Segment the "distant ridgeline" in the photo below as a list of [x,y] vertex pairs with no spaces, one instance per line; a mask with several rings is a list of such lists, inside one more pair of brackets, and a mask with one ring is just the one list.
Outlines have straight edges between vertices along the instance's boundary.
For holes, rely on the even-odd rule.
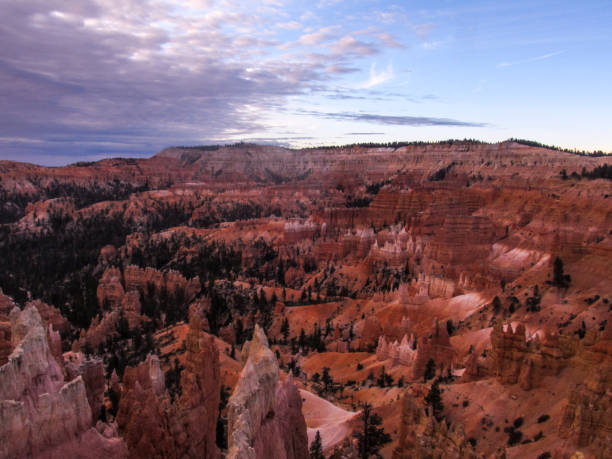
[[[325,145],[301,148],[289,148],[293,150],[339,149],[356,147],[369,148],[399,148],[409,146],[444,145],[450,146],[456,144],[474,144],[476,145],[489,143],[480,140],[464,138],[465,139],[451,139],[436,141],[405,141],[383,142],[364,142],[340,145]],[[526,146],[544,148],[552,150],[574,154],[581,156],[598,157],[610,155],[612,153],[607,153],[601,150],[591,151],[573,149],[565,148],[553,145],[549,145],[535,141],[525,139],[513,138],[509,138],[506,142],[514,142]],[[219,144],[188,146],[178,146],[175,148],[205,151],[215,151],[221,148],[243,147],[257,144],[250,142],[241,142],[243,141],[230,144]]]
[[578,155],[583,156],[598,157],[610,155],[612,153],[607,153],[600,150],[589,152],[589,151],[564,148],[552,145],[548,145],[544,144],[534,141],[523,139],[510,138],[509,141],[532,147],[537,147],[549,149]]

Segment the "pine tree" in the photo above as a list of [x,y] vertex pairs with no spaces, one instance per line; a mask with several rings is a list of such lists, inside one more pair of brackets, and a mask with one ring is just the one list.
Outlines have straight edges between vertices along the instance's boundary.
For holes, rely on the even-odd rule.
[[323,381],[325,391],[328,392],[330,386],[333,386],[333,379],[329,373],[330,368],[328,367],[324,367],[323,369],[323,373],[321,379],[322,383]]
[[439,381],[437,378],[433,383],[428,394],[425,399],[426,403],[431,407],[433,416],[439,421],[441,420],[442,416],[442,412],[444,408],[443,403],[441,397],[441,391],[439,387]]
[[285,344],[286,343],[289,336],[290,330],[290,328],[289,323],[287,318],[284,318],[281,325],[281,333],[283,336]]
[[571,281],[570,275],[564,274],[564,268],[563,261],[557,256],[554,261],[553,274],[553,280],[552,284],[556,286],[561,289],[568,288]]
[[359,452],[360,459],[368,459],[370,456],[374,456],[378,457],[378,452],[383,445],[391,441],[390,435],[386,433],[382,427],[378,427],[382,424],[382,419],[378,414],[372,413],[372,406],[366,402],[362,407],[363,430],[355,434],[358,440]]
[[431,379],[435,376],[435,372],[436,368],[435,361],[431,358],[430,358],[427,363],[424,375],[424,381]]
[[320,432],[317,430],[315,438],[313,442],[311,443],[309,452],[310,454],[310,459],[324,459],[325,457],[323,454],[322,443],[321,439]]
[[242,322],[243,321],[239,319],[236,323],[235,334],[235,338],[236,344],[240,346],[244,341],[244,327]]

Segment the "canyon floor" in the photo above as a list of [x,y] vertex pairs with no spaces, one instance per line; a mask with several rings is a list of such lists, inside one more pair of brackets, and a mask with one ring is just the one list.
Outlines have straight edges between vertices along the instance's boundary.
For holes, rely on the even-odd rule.
[[167,149],[148,159],[112,159],[53,168],[0,160],[0,457],[110,457],[347,458],[366,457],[403,458],[535,458],[610,457],[612,434],[612,188],[609,157],[582,155],[521,142],[450,141],[292,150],[251,144]]

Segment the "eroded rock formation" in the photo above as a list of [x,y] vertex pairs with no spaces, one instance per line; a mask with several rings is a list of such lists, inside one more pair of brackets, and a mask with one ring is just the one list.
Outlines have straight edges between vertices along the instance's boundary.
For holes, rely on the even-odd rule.
[[598,370],[582,384],[577,385],[570,393],[567,405],[565,406],[559,426],[559,434],[561,438],[569,438],[580,448],[588,447],[598,459],[608,457],[612,440],[612,418],[610,414],[612,410],[612,366],[607,366]]
[[393,459],[457,458],[464,458],[475,457],[461,425],[448,427],[445,419],[438,421],[430,414],[426,413],[424,408],[420,406],[410,393],[406,392],[403,396],[401,401],[402,407],[398,445],[393,452]]
[[444,375],[451,370],[456,360],[457,354],[451,343],[446,327],[440,326],[436,318],[435,323],[430,336],[424,337],[419,341],[413,366],[412,373],[414,379],[422,378],[425,373],[428,362],[432,359],[436,366],[436,373]]
[[197,317],[192,317],[186,343],[185,367],[181,372],[181,395],[173,402],[165,388],[164,375],[160,368],[158,356],[150,355],[147,360],[136,367],[128,367],[125,371],[117,417],[117,421],[129,447],[131,457],[147,458],[152,457],[177,458],[187,457],[216,459],[219,455],[215,441],[220,389],[219,364],[218,350],[212,337],[205,335]]
[[[15,307],[10,315],[13,349],[7,363],[0,367],[0,457],[44,456],[57,457],[64,455],[90,458],[102,456],[109,457],[127,457],[127,450],[122,440],[115,436],[112,427],[100,425],[98,429],[92,427],[92,411],[88,403],[86,387],[82,376],[65,383],[61,369],[50,349],[41,317],[32,303],[22,311]],[[91,450],[92,445],[99,447],[97,451]]]
[[390,359],[392,361],[392,365],[397,365],[412,366],[417,353],[415,349],[415,339],[413,335],[409,337],[406,334],[398,344],[397,340],[393,342],[388,342],[384,336],[380,336],[376,352],[377,360],[382,361]]
[[283,382],[279,381],[279,370],[276,358],[268,346],[268,342],[262,329],[256,325],[253,335],[253,340],[243,346],[243,356],[245,363],[236,386],[228,403],[228,459],[263,459],[272,457],[282,459],[306,459],[308,455],[308,444],[305,421],[301,411],[302,402],[297,388],[290,377]]
[[519,324],[514,331],[510,323],[505,331],[501,322],[497,322],[491,334],[492,353],[491,357],[493,372],[503,384],[512,384],[519,383],[523,389],[528,390],[537,385],[543,376],[556,376],[567,363],[567,359],[576,354],[577,342],[575,338],[554,334],[545,334],[541,341],[538,334],[534,339],[527,341],[524,324]]

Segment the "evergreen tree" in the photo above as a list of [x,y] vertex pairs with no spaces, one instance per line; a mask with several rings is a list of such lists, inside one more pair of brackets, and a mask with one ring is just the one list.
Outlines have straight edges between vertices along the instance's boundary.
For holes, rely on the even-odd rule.
[[327,393],[328,392],[330,387],[333,386],[333,379],[329,373],[330,368],[328,367],[324,367],[323,369],[323,373],[321,379],[324,385],[324,389]]
[[244,327],[241,319],[236,322],[235,335],[235,340],[237,345],[242,345],[244,341]]
[[493,305],[494,313],[497,314],[500,310],[502,305],[501,302],[500,298],[498,296],[495,296],[494,300],[493,298]]
[[552,284],[556,286],[561,289],[565,289],[568,288],[571,281],[571,276],[564,273],[564,268],[563,261],[557,256],[554,261],[553,272],[553,279]]
[[440,421],[442,417],[442,412],[444,408],[443,403],[441,397],[441,391],[439,387],[439,381],[437,378],[433,383],[428,394],[425,399],[427,405],[431,407],[432,413],[435,418]]
[[290,328],[289,323],[287,318],[284,318],[281,325],[281,330],[280,330],[286,344],[290,331]]
[[377,453],[383,445],[390,442],[391,438],[389,434],[387,434],[381,426],[382,420],[378,414],[372,413],[372,406],[366,402],[362,407],[363,430],[355,434],[358,440],[359,452],[359,457],[363,459],[367,459],[372,456],[379,457],[381,456]]
[[320,433],[317,429],[316,435],[314,440],[311,444],[309,452],[310,454],[310,459],[324,459],[325,457],[323,454],[322,443]]
[[435,377],[435,373],[436,369],[435,361],[431,358],[430,358],[427,363],[424,375],[424,381],[426,381]]

